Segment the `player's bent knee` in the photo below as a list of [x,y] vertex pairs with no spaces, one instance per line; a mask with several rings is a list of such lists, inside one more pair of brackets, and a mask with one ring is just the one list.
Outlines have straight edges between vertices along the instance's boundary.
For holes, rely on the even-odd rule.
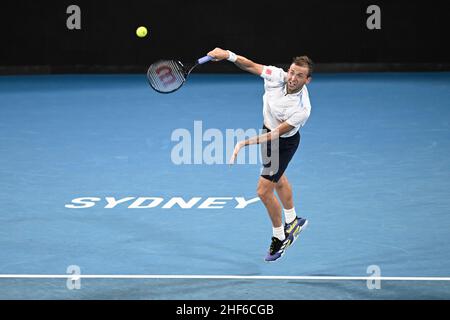
[[265,188],[263,188],[259,186],[258,185],[256,192],[257,190],[257,194],[259,198],[260,198],[264,197],[265,194],[264,189]]
[[260,198],[262,202],[265,202],[270,199],[273,195],[273,190],[274,189],[263,186],[259,186],[257,189],[257,194],[259,198]]
[[258,192],[258,196],[263,203],[266,203],[271,198],[271,194],[270,192],[262,191],[263,192]]

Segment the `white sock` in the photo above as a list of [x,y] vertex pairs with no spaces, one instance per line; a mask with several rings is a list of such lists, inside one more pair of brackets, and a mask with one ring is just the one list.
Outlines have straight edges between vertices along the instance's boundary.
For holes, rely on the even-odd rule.
[[296,214],[295,207],[291,208],[293,209],[284,209],[285,219],[286,223],[288,224],[294,221],[296,217]]
[[277,238],[282,241],[285,240],[285,236],[284,227],[283,225],[279,227],[273,227],[273,236]]

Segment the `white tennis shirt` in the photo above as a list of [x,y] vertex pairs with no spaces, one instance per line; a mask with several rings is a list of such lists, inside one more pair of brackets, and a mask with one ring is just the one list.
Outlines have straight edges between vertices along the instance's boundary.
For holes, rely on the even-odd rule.
[[263,111],[264,123],[271,131],[279,126],[282,122],[286,122],[294,128],[280,137],[288,137],[292,136],[304,125],[310,116],[311,108],[308,91],[306,85],[297,93],[287,94],[286,87],[286,82],[287,74],[283,69],[272,66],[264,66],[260,76],[264,79],[264,84],[265,92],[263,96]]

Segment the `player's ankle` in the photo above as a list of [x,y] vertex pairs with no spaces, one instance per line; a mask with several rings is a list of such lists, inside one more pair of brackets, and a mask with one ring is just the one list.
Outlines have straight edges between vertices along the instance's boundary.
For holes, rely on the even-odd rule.
[[285,236],[284,227],[282,226],[278,227],[273,227],[273,236],[277,238],[281,241],[283,241],[285,240]]
[[296,218],[296,214],[295,207],[294,207],[290,209],[284,209],[285,218],[286,224],[292,223],[295,219]]

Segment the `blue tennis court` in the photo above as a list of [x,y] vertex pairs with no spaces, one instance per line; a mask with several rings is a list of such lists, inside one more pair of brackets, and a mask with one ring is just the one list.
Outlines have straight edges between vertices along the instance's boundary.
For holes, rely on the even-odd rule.
[[[309,226],[281,260],[271,264],[262,261],[270,243],[271,225],[264,206],[257,198],[256,185],[260,170],[259,162],[228,166],[224,148],[214,151],[215,165],[208,162],[210,140],[203,135],[209,130],[225,147],[227,129],[260,130],[262,123],[263,80],[251,75],[193,74],[183,88],[170,95],[158,94],[149,88],[145,75],[90,75],[0,76],[0,275],[0,299],[450,299],[450,196],[450,72],[431,73],[318,73],[308,87],[312,106],[311,118],[303,129],[300,147],[286,172],[294,190],[294,201],[299,214],[309,219]],[[67,275],[69,266],[78,266],[82,275],[147,275],[155,278],[82,278],[80,289],[69,290],[66,279],[50,275]],[[447,279],[383,280],[380,289],[369,289],[365,280],[342,279],[346,277],[367,277],[370,265],[379,268],[382,277],[427,277]],[[192,163],[175,164],[173,156],[180,142],[173,138],[176,132],[190,133],[194,147],[182,155]],[[243,277],[227,279],[206,278],[218,275]],[[344,277],[329,281],[324,277]],[[197,280],[188,276],[206,276]]]

